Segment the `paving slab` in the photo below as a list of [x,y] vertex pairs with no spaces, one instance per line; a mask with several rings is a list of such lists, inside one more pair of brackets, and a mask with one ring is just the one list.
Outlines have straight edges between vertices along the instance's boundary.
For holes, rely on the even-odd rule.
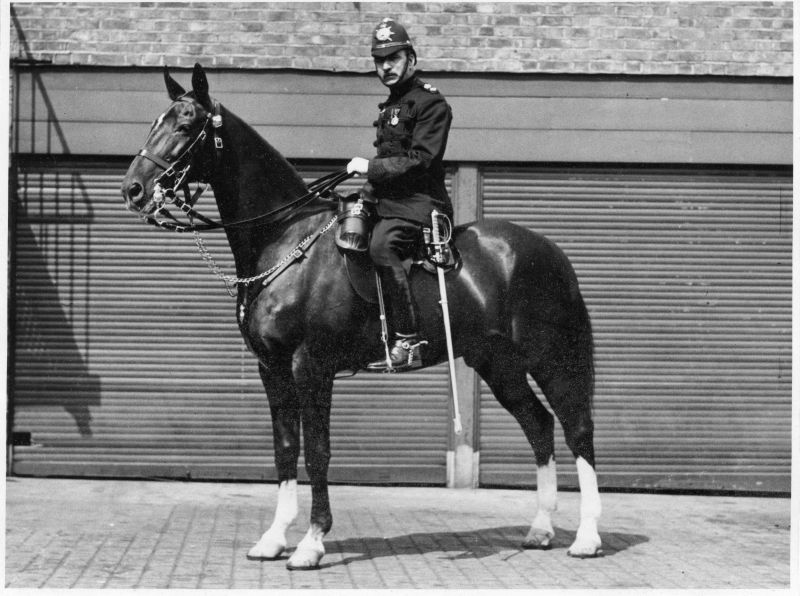
[[[287,571],[284,560],[264,562],[246,560],[246,553],[270,524],[277,493],[275,484],[36,478],[11,477],[6,480],[5,588],[144,589],[387,589],[692,589],[790,590],[790,498],[602,493],[603,511],[600,527],[605,556],[578,561],[565,555],[578,527],[579,493],[561,491],[554,523],[556,534],[551,551],[525,550],[519,548],[535,510],[536,494],[525,490],[347,486],[331,486],[334,526],[326,542],[327,553],[318,571]],[[310,504],[310,488],[300,485],[300,517],[289,533],[290,545],[296,545],[305,533]]]

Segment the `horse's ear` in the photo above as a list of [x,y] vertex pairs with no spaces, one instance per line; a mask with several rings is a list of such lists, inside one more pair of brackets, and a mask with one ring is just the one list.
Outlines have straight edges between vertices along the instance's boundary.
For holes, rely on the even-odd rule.
[[205,71],[199,63],[195,63],[192,79],[192,84],[196,99],[204,106],[210,109],[211,103],[208,92],[209,90],[209,86]]
[[167,66],[164,66],[164,78],[168,93],[171,100],[175,101],[180,97],[186,93],[182,86],[173,79],[169,73]]

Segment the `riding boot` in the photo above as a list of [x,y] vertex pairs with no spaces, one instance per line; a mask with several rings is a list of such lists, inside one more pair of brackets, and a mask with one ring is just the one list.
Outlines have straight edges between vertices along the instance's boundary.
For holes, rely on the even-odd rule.
[[390,372],[395,372],[422,367],[422,362],[420,351],[420,346],[428,342],[420,339],[418,328],[418,318],[416,305],[405,270],[401,268],[382,268],[380,271],[382,284],[389,303],[391,320],[395,331],[394,343],[389,350],[388,363],[386,358],[368,364],[366,369]]

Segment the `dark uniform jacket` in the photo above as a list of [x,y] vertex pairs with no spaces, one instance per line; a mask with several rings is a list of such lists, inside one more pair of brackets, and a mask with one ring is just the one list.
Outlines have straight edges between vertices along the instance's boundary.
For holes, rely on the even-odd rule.
[[445,171],[442,163],[452,119],[451,108],[442,95],[433,87],[413,76],[399,87],[393,87],[386,102],[379,104],[380,116],[374,124],[377,128],[377,156],[370,160],[364,192],[378,200],[376,211],[381,218],[401,218],[430,225],[430,214],[433,208],[452,217],[452,206],[445,187]]

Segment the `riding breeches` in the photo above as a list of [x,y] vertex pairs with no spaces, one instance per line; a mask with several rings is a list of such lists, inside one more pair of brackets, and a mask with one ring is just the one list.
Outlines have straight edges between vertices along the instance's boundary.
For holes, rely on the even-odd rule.
[[369,249],[369,254],[378,269],[390,310],[390,317],[396,333],[406,336],[416,335],[419,331],[417,309],[408,278],[408,274],[421,232],[421,225],[407,220],[399,219],[381,219],[376,223],[372,233]]

